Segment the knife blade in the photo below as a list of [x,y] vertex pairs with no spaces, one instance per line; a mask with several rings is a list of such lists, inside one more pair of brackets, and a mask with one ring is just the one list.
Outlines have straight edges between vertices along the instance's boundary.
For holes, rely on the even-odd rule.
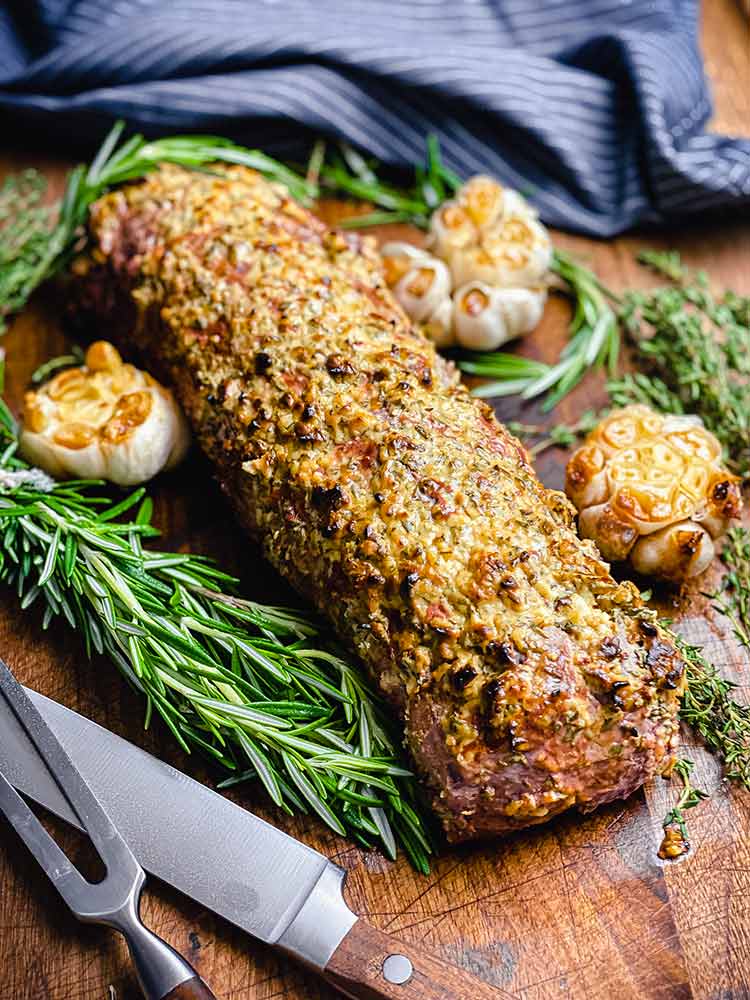
[[[402,943],[362,922],[343,900],[344,870],[317,852],[139,748],[45,696],[25,688],[33,702],[129,844],[144,869],[262,941],[279,948],[318,971],[344,993],[359,1000],[498,1000],[512,995],[478,980],[467,972]],[[81,825],[9,707],[0,698],[0,768],[17,790],[80,830]]]
[[[340,895],[344,872],[325,857],[151,755],[52,700],[25,689],[145,869],[266,943],[281,945],[314,966],[322,969],[356,918]],[[0,768],[20,792],[80,829],[80,823],[46,769],[39,766],[38,758],[22,727],[4,702],[0,702]],[[325,926],[313,915],[325,906]],[[207,858],[207,845],[211,845],[211,858]]]

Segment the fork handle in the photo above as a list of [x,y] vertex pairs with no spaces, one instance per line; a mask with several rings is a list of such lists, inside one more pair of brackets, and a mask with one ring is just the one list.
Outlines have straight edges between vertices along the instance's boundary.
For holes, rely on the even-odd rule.
[[175,987],[163,1000],[216,1000],[215,996],[198,975]]
[[121,919],[114,924],[125,936],[141,990],[147,1000],[215,1000],[214,995],[202,981],[191,964],[166,942],[141,923],[136,907],[132,908],[120,915]]

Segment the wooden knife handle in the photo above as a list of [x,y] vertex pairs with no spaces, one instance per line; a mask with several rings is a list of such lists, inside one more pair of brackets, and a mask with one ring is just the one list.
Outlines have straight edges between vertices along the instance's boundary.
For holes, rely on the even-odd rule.
[[165,996],[162,1000],[217,1000],[212,992],[198,975],[184,982],[176,987]]
[[467,972],[403,942],[358,920],[341,943],[329,962],[324,973],[325,978],[340,991],[355,1000],[513,1000],[512,994],[477,979]]

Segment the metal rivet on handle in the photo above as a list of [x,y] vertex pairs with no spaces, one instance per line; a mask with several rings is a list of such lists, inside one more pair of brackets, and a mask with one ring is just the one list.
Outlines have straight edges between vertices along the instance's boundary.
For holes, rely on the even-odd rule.
[[383,963],[382,970],[384,978],[391,984],[402,985],[408,982],[413,974],[413,965],[409,958],[401,954],[392,954],[387,957]]

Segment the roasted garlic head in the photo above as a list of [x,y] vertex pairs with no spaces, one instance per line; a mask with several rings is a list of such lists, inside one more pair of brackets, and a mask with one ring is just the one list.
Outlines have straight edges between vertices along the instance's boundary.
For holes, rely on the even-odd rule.
[[548,232],[538,220],[537,213],[517,191],[508,189],[492,178],[480,175],[472,178],[459,190],[454,199],[446,202],[433,213],[428,240],[428,247],[449,265],[455,288],[472,281],[481,281],[497,287],[531,288],[545,284],[552,257],[552,245]]
[[142,483],[161,471],[178,463],[186,453],[189,443],[189,433],[185,419],[171,393],[148,374],[123,361],[116,349],[107,341],[97,341],[88,348],[83,366],[62,371],[39,389],[26,393],[19,450],[26,460],[57,478],[101,478],[126,486]]
[[679,582],[703,572],[714,556],[714,541],[726,532],[731,520],[740,516],[742,499],[739,479],[724,469],[720,444],[696,416],[660,415],[644,405],[633,405],[611,413],[595,429],[568,462],[566,476],[566,492],[579,511],[579,529],[582,536],[594,539],[604,558],[611,561],[628,560],[637,573]]
[[405,242],[389,243],[381,248],[386,282],[411,319],[441,348],[457,345],[479,351],[493,351],[506,342],[531,331],[540,322],[547,296],[547,276],[552,257],[552,245],[546,229],[539,223],[535,212],[518,192],[508,189],[490,177],[476,176],[461,187],[455,198],[443,204],[432,214],[426,250]]

